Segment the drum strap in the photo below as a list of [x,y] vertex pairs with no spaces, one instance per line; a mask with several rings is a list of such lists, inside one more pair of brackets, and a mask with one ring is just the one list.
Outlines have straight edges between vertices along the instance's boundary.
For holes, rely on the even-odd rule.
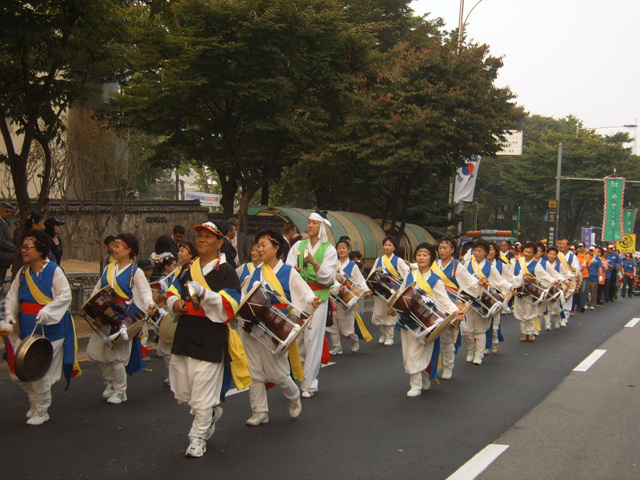
[[34,281],[31,275],[31,270],[29,266],[26,266],[24,274],[27,285],[29,290],[31,294],[38,304],[45,305],[53,301],[52,299],[45,295],[38,287]]
[[108,265],[106,275],[107,281],[113,289],[118,296],[126,300],[129,300],[129,297],[125,293],[120,286],[117,281],[116,274],[116,270],[117,262],[113,262]]
[[[300,354],[297,342],[294,342],[288,353],[291,368],[294,379],[301,381],[303,380],[303,372]],[[264,263],[261,267],[263,279],[268,283],[271,288],[282,296],[282,298],[286,298],[284,290],[273,269],[268,264]]]
[[[221,296],[223,307],[227,313],[228,319],[227,323],[231,321],[235,316],[239,308],[239,305],[237,300],[223,289],[218,292],[217,293]],[[199,256],[191,265],[190,270],[191,279],[196,282],[206,289],[212,291],[212,290],[205,278],[203,274]],[[215,259],[213,267],[214,271],[219,265],[219,259]]]
[[391,261],[387,255],[383,255],[383,262],[384,266],[387,270],[390,273],[395,277],[400,280],[402,280],[402,277],[394,266]]
[[427,280],[419,270],[412,273],[415,275],[417,284],[420,289],[427,293],[427,296],[433,298],[433,290],[431,286]]
[[[458,285],[455,284],[453,280],[448,277],[437,261],[434,261],[431,267],[434,273],[440,277],[447,287],[457,292],[458,290]],[[454,259],[451,260],[452,266],[452,273],[455,278],[456,267],[457,267]]]

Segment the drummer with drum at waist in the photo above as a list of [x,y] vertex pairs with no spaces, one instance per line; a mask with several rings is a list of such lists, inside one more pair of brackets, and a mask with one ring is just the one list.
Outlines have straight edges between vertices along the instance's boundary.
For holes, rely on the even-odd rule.
[[[146,277],[142,270],[136,265],[135,260],[139,252],[139,242],[133,234],[123,233],[116,237],[112,257],[115,261],[107,266],[91,294],[94,295],[103,288],[110,286],[117,296],[118,301],[126,304],[130,313],[140,315],[145,312],[152,316],[156,311],[150,287]],[[121,404],[127,401],[127,373],[132,374],[143,369],[144,365],[141,354],[141,346],[139,337],[122,339],[116,347],[112,348],[98,332],[94,331],[91,335],[87,347],[87,360],[97,363],[105,381],[106,387],[102,395],[109,404]]]
[[[490,286],[504,294],[510,291],[515,291],[510,283],[505,280],[498,272],[495,266],[485,260],[490,250],[489,242],[483,239],[477,239],[474,243],[472,256],[466,266],[468,273],[475,277],[483,288],[488,289]],[[461,329],[467,348],[467,356],[466,361],[475,365],[481,365],[484,357],[486,341],[486,333],[489,329],[491,324],[491,319],[486,319],[472,307],[467,312],[464,322]]]
[[[415,250],[415,259],[419,268],[407,274],[399,291],[402,291],[414,282],[416,291],[421,294],[426,302],[435,301],[435,307],[439,312],[448,316],[455,313],[460,322],[463,318],[463,312],[450,300],[441,277],[431,271],[431,265],[436,257],[436,247],[425,243],[420,243]],[[417,397],[421,395],[423,390],[429,390],[431,383],[429,374],[426,370],[431,361],[433,369],[437,369],[437,357],[432,359],[435,341],[425,346],[423,342],[405,328],[401,328],[400,333],[402,346],[403,364],[406,373],[410,375],[410,389],[407,393],[407,397]],[[403,317],[402,321],[409,328],[417,332],[419,326],[412,319]]]
[[[469,273],[463,263],[453,258],[456,251],[456,242],[452,237],[444,236],[438,243],[438,250],[439,258],[432,263],[431,268],[443,281],[448,294],[451,300],[457,303],[459,308],[462,304],[458,297],[459,292],[464,292],[473,297],[479,296],[483,288],[479,281]],[[456,348],[455,344],[458,337],[459,326],[455,325],[449,328],[442,333],[440,337],[442,360],[442,371],[439,377],[447,381],[452,378]]]
[[[376,270],[381,269],[387,274],[393,275],[400,285],[410,271],[410,266],[401,258],[394,253],[398,246],[397,238],[388,236],[383,239],[383,244],[384,256],[377,258],[370,273],[370,277]],[[372,323],[379,327],[380,333],[379,343],[389,347],[394,344],[394,330],[397,319],[397,315],[389,313],[387,306],[381,302],[376,300],[374,303],[374,308],[372,316]]]
[[326,218],[326,212],[314,212],[309,217],[307,224],[307,231],[309,238],[295,243],[289,252],[286,263],[295,267],[321,301],[312,318],[310,328],[306,329],[302,337],[298,342],[303,365],[304,379],[300,387],[302,391],[302,398],[313,398],[318,390],[318,382],[317,377],[320,371],[322,354],[325,338],[326,322],[328,311],[329,288],[333,285],[337,272],[337,251],[328,241],[326,227],[332,226]]
[[[20,382],[22,387],[29,397],[30,407],[26,415],[28,425],[40,425],[49,420],[48,408],[51,404],[51,386],[60,379],[63,371],[68,382],[73,375],[75,355],[75,331],[69,308],[72,296],[66,276],[60,267],[47,259],[51,240],[44,231],[31,230],[26,233],[20,248],[25,266],[20,269],[13,282],[7,295],[5,305],[5,319],[0,324],[0,334],[6,337],[7,347],[15,352],[21,343],[32,333],[43,335],[51,342],[53,349],[53,358],[50,366],[42,378],[29,382]],[[18,342],[12,341],[9,336],[17,320],[20,329]],[[15,381],[19,381],[14,373],[13,366],[10,360],[10,370]]]
[[[302,380],[302,367],[298,348],[295,340],[288,355],[283,355],[279,358],[261,342],[277,346],[264,331],[254,324],[250,334],[245,328],[240,329],[253,383],[248,387],[252,414],[245,424],[249,426],[256,426],[269,422],[267,394],[265,384],[269,382],[279,387],[288,402],[289,414],[291,418],[296,418],[300,415],[302,408],[299,389],[292,377]],[[282,310],[286,316],[289,307],[284,301],[289,302],[297,308],[310,312],[319,306],[321,301],[293,267],[282,262],[288,247],[286,241],[279,232],[272,228],[263,228],[256,234],[259,256],[258,265],[245,283],[242,293],[243,301],[255,285],[264,282],[273,307]],[[294,311],[298,316],[301,311]]]

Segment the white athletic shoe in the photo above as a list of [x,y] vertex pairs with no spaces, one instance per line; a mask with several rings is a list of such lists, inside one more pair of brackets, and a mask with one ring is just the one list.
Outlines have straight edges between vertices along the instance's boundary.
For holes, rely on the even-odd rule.
[[107,403],[112,404],[121,404],[127,401],[127,397],[125,393],[115,392],[107,399]]
[[452,377],[452,369],[445,367],[443,367],[440,377],[441,379],[446,380],[450,380]]
[[422,389],[416,389],[412,388],[406,393],[407,397],[413,398],[418,397],[422,395]]
[[350,337],[350,341],[351,343],[350,348],[352,353],[355,353],[359,351],[359,341],[358,337],[354,334]]
[[32,416],[27,420],[26,424],[34,426],[43,424],[43,423],[47,422],[50,418],[46,410],[36,410]]
[[185,457],[190,458],[199,458],[203,456],[206,451],[206,442],[203,438],[195,437],[190,440],[190,444],[186,452]]
[[302,409],[302,404],[299,396],[297,399],[288,402],[289,409],[289,413],[291,418],[298,418],[301,413]]
[[36,403],[32,402],[30,403],[30,407],[26,414],[26,418],[30,418],[35,414],[36,410],[35,404]]
[[205,434],[205,438],[208,440],[212,437],[215,430],[215,425],[220,419],[223,413],[223,409],[221,406],[213,407],[212,421]]
[[394,345],[394,340],[392,336],[388,336],[384,342],[385,347],[386,346],[390,346]]
[[113,383],[110,381],[106,381],[108,382],[105,382],[107,386],[106,387],[102,394],[103,398],[109,399],[115,392],[114,388],[113,387]]
[[342,355],[343,353],[341,347],[335,347],[331,349],[330,352],[331,355]]
[[265,424],[269,422],[269,418],[267,413],[261,412],[253,412],[252,416],[248,419],[246,420],[245,424],[248,426],[258,426],[261,424]]

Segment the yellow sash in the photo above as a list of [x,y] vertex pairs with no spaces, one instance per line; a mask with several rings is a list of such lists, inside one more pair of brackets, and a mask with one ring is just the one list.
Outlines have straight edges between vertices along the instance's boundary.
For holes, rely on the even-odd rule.
[[472,258],[472,267],[474,271],[474,272],[479,279],[484,278],[486,277],[480,268],[478,262],[474,259],[476,258]]
[[129,297],[126,295],[117,282],[116,275],[115,276],[116,270],[117,262],[113,262],[108,265],[106,275],[107,281],[111,287],[119,297],[125,300],[129,300]]
[[[249,387],[252,383],[251,377],[248,368],[248,362],[241,338],[236,331],[232,329],[229,323],[227,324],[229,333],[228,340],[228,349],[231,360],[230,367],[233,379],[237,389],[241,390]],[[198,283],[204,288],[212,291],[203,274],[199,256],[190,266],[190,273],[192,280]],[[220,259],[216,259],[213,264],[214,269]],[[237,305],[233,310],[237,312]],[[225,296],[227,299],[231,297]]]
[[433,298],[433,291],[431,287],[423,275],[419,270],[418,270],[414,272],[414,273],[416,280],[417,283],[420,289],[427,293],[427,296]]
[[393,265],[387,255],[383,255],[383,263],[388,272],[398,279],[401,280],[403,279],[399,273]]
[[366,342],[370,342],[372,339],[372,337],[370,333],[364,324],[363,320],[357,312],[358,310],[358,306],[356,303],[355,316],[355,320],[359,328],[361,334]]
[[24,271],[25,275],[25,279],[29,290],[31,294],[38,304],[45,305],[53,301],[52,299],[46,296],[39,288],[35,283],[32,278],[30,272],[31,270],[29,266],[26,266]]
[[[440,266],[437,261],[433,261],[431,268],[434,273],[440,277],[447,287],[449,287],[455,291],[458,291],[458,286],[445,274],[443,269]],[[453,262],[453,260],[450,261]]]
[[530,271],[525,263],[525,261],[524,257],[522,257],[517,260],[520,262],[521,269],[523,270],[529,275],[535,278],[535,275],[532,273]]
[[500,258],[505,262],[503,263],[509,264],[510,262],[509,258],[504,254],[502,253],[500,253]]
[[557,256],[557,257],[561,262],[567,269],[569,271],[571,271],[571,266],[569,265],[564,253],[560,252],[559,253]]
[[[299,350],[298,343],[294,342],[288,352],[293,378],[301,382],[303,381],[303,370]],[[275,273],[271,267],[265,263],[262,264],[262,271],[263,279],[268,283],[270,287],[284,298],[286,298],[286,296],[283,288]]]

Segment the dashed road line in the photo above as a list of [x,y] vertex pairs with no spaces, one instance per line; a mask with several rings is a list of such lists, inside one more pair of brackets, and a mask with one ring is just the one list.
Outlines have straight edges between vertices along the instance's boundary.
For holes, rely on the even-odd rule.
[[634,327],[639,321],[640,323],[640,318],[634,318],[626,324],[625,327],[630,328]]
[[599,360],[600,357],[606,353],[606,350],[596,349],[584,360],[576,367],[575,367],[573,371],[580,372],[586,372],[595,362]]
[[450,476],[449,476],[447,480],[473,480],[479,475],[505,451],[509,448],[510,445],[490,444],[483,449]]

